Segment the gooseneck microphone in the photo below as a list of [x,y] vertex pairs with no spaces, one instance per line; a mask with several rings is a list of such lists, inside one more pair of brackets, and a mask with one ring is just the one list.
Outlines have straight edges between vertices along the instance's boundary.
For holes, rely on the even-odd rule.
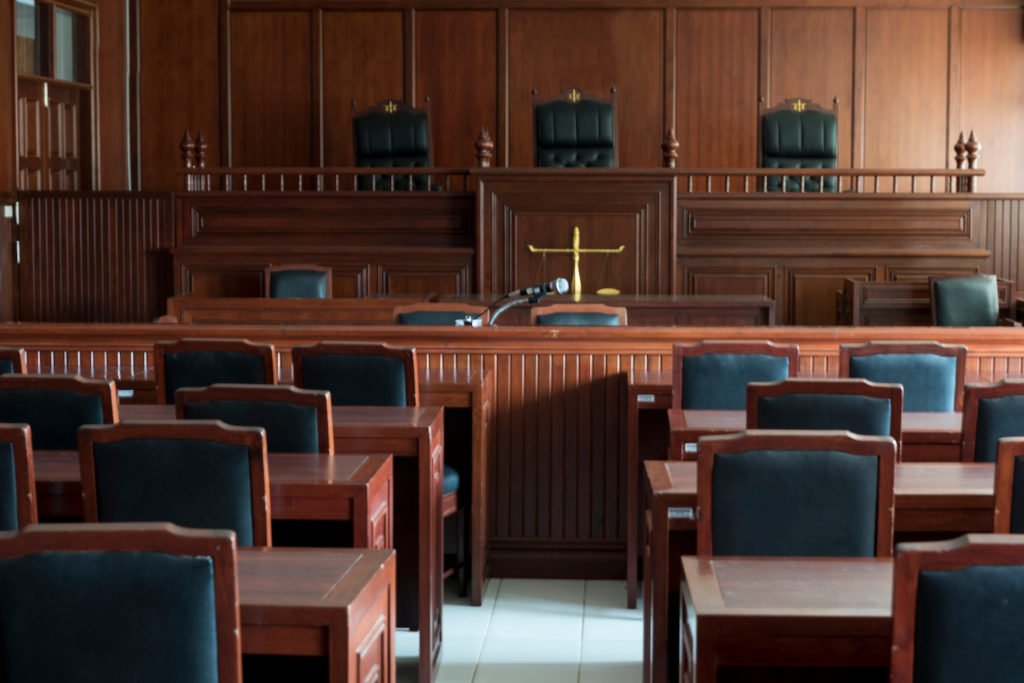
[[550,282],[511,291],[507,296],[525,296],[534,299],[542,297],[549,293],[566,294],[569,290],[569,284],[566,278],[560,277]]

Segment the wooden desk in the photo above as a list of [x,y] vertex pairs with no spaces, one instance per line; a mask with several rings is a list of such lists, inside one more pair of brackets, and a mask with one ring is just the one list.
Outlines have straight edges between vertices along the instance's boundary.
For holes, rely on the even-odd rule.
[[[443,560],[443,523],[441,507],[444,457],[444,427],[443,410],[438,407],[357,407],[339,406],[333,408],[335,452],[341,454],[390,453],[394,455],[394,546],[398,552],[397,579],[398,591],[397,626],[420,629],[422,663],[428,651],[433,668],[440,652]],[[174,405],[123,405],[120,414],[121,420],[157,420],[174,418]]]
[[370,680],[391,683],[396,682],[394,632],[395,610],[395,554],[392,550],[241,548],[238,555],[242,651],[246,654],[320,656],[328,658],[329,680],[333,683]]
[[716,683],[720,667],[744,667],[744,680],[759,681],[758,668],[802,668],[807,667],[852,668],[860,671],[857,681],[867,676],[869,668],[879,669],[869,680],[887,680],[890,657],[892,581],[893,563],[891,558],[804,558],[800,559],[685,557],[681,558],[683,608],[686,615],[683,630],[684,675],[678,680]]
[[[646,486],[644,600],[644,660],[649,682],[675,681],[674,664],[678,659],[674,651],[678,642],[678,597],[674,592],[679,583],[677,557],[694,553],[696,548],[694,510],[697,504],[697,484],[696,461],[651,461],[644,462]],[[895,531],[900,534],[955,536],[972,532],[991,532],[993,519],[994,465],[985,463],[897,463],[895,475]],[[667,660],[658,654],[667,650],[671,653]]]

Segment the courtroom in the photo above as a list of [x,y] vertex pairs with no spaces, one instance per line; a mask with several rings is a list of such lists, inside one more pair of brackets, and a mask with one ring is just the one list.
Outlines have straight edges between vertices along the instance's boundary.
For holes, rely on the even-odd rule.
[[884,683],[1021,682],[1024,670],[1024,0],[0,0],[0,680],[4,683]]

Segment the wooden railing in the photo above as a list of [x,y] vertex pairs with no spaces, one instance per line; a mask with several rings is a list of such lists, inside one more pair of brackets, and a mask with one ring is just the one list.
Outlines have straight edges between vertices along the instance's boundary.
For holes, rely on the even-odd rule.
[[[976,180],[986,173],[982,170],[936,169],[681,169],[676,172],[679,180],[677,191],[685,194],[723,192],[729,194],[768,193],[771,179],[778,179],[778,188],[769,195],[857,193],[918,193],[943,194],[975,191]],[[825,190],[830,180],[835,186],[835,190]],[[796,189],[789,188],[791,182],[798,185]]]

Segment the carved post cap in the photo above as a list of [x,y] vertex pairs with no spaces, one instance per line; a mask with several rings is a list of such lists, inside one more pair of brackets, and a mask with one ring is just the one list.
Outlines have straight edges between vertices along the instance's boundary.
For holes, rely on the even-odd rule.
[[670,127],[666,132],[661,146],[663,153],[663,166],[666,168],[676,168],[677,164],[679,143],[676,136],[674,127]]
[[966,156],[966,143],[964,133],[961,131],[957,140],[954,146],[956,167],[958,169],[965,168]]
[[968,168],[977,168],[977,162],[982,146],[976,138],[973,130],[972,130],[966,143],[965,147],[967,155],[968,164]]
[[487,168],[491,167],[494,154],[495,145],[488,131],[484,126],[481,131],[475,143],[477,163],[480,168]]
[[181,157],[183,165],[186,170],[193,168],[195,151],[195,144],[192,138],[189,130],[186,130],[178,148],[181,150]]
[[194,146],[195,150],[195,163],[196,167],[202,169],[206,167],[207,148],[208,146],[201,131],[197,136]]

